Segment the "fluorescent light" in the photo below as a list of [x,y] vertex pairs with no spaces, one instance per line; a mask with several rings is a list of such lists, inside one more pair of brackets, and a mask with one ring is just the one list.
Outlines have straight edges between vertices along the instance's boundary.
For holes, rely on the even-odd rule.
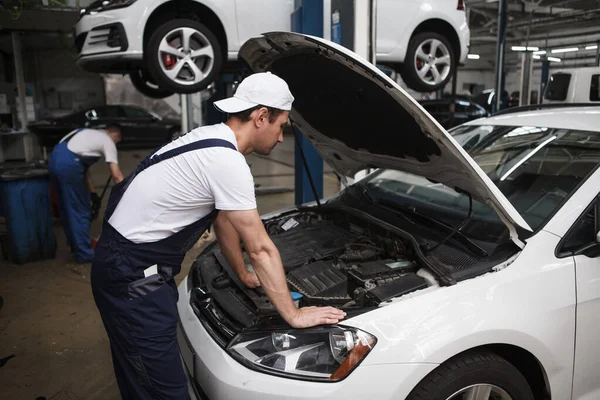
[[542,55],[546,54],[546,50],[537,50],[539,51],[534,51],[533,54],[536,55]]
[[480,55],[478,54],[468,54],[467,57],[469,59],[477,60],[480,59]]
[[561,62],[561,59],[556,57],[548,57],[546,58],[550,61],[557,62]]
[[516,46],[512,46],[511,49],[513,51],[538,51],[539,49],[538,47],[534,47]]
[[586,46],[586,48],[584,49],[589,50],[594,50],[598,48],[598,46],[596,45],[589,45],[591,46]]
[[552,52],[553,54],[558,53],[562,53],[578,51],[579,50],[578,47],[574,47],[572,48],[567,48],[557,49],[553,49]]
[[541,56],[539,55],[535,55],[534,53],[533,58],[534,59],[541,59]]

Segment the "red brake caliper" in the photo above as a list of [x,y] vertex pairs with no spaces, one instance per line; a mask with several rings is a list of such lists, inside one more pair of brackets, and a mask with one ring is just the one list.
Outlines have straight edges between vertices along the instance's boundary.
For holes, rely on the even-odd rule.
[[[172,69],[175,65],[177,61],[176,57],[173,56],[169,54],[163,54],[163,61],[165,65],[168,70]],[[174,46],[170,45],[170,46],[174,48]]]

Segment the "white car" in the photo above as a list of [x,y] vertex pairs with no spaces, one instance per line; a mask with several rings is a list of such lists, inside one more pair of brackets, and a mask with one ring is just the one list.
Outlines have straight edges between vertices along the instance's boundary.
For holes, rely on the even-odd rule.
[[283,322],[261,289],[249,289],[240,284],[215,242],[200,255],[179,287],[179,346],[190,380],[190,391],[198,397],[211,399],[280,400],[310,399],[445,400],[474,399],[498,400],[569,399],[600,399],[600,206],[600,107],[572,108],[518,112],[472,121],[453,130],[451,136],[402,89],[373,66],[338,45],[316,38],[281,31],[248,41],[239,53],[254,71],[271,70],[286,80],[296,99],[290,117],[338,174],[350,177],[367,166],[378,170],[326,201],[264,216],[264,225],[280,252],[289,286],[300,306],[332,305],[347,311],[347,318],[336,325],[294,330]]
[[556,104],[565,103],[594,103],[600,105],[600,65],[596,67],[561,69],[552,72],[548,80],[544,95],[543,102],[547,104],[552,103]]
[[[291,15],[294,10],[294,0],[101,0],[93,3],[83,11],[74,29],[73,36],[78,55],[78,64],[85,70],[104,73],[129,73],[136,88],[150,97],[165,97],[173,93],[194,93],[206,88],[216,77],[226,61],[235,61],[241,45],[248,39],[270,31],[289,31],[291,27]],[[463,0],[378,0],[377,37],[377,62],[393,66],[400,71],[406,84],[416,90],[430,92],[443,87],[450,79],[454,70],[467,56],[470,37]]]

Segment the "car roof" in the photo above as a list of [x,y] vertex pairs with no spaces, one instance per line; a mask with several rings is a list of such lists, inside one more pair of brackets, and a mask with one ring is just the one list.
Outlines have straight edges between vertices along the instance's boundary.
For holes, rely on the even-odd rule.
[[510,113],[474,120],[463,125],[485,125],[508,126],[533,126],[560,129],[571,129],[600,132],[600,106],[595,107],[567,108],[558,108]]

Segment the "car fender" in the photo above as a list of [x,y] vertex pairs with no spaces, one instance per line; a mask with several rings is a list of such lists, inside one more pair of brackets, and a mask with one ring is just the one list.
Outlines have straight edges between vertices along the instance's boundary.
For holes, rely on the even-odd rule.
[[568,398],[570,394],[573,367],[575,316],[575,283],[574,264],[572,258],[560,259],[555,258],[553,249],[561,238],[543,231],[528,240],[527,245],[511,264],[498,272],[493,272],[446,287],[431,287],[394,300],[391,304],[348,320],[346,324],[359,328],[376,336],[378,341],[372,351],[364,360],[362,365],[405,363],[429,363],[440,364],[452,357],[472,348],[493,344],[505,344],[519,347],[531,353],[537,358],[547,374],[554,398]]

